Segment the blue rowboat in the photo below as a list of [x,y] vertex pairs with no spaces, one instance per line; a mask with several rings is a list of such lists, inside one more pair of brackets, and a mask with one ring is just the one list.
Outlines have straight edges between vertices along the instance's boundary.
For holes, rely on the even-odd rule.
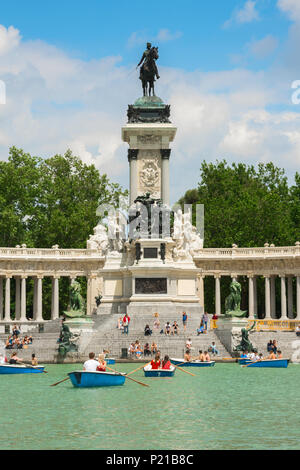
[[99,387],[114,386],[123,385],[125,381],[125,374],[121,373],[94,371],[96,372],[84,371],[75,371],[68,374],[72,383],[74,387],[81,387],[79,388],[88,387]]
[[153,369],[152,370],[151,365],[148,365],[143,368],[145,377],[173,377],[175,373],[176,368],[173,366],[170,367],[170,369]]
[[43,373],[44,369],[44,366],[29,366],[17,364],[3,364],[5,365],[0,364],[0,374],[16,374],[39,373]]
[[180,367],[212,367],[215,365],[215,361],[208,361],[204,362],[197,360],[196,360],[189,362],[183,360],[185,359],[171,358],[171,363],[175,365],[180,365]]
[[115,363],[115,359],[113,358],[106,358],[105,360],[108,366],[109,365],[114,365]]
[[272,368],[286,368],[288,367],[289,359],[273,359],[275,360],[269,359],[271,360],[266,359],[266,360],[251,362],[245,366],[249,367],[253,367]]

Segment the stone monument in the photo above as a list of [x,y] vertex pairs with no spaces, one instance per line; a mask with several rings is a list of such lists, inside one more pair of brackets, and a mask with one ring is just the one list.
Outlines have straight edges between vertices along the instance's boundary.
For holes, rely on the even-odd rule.
[[102,295],[101,303],[98,307],[98,313],[103,314],[128,312],[130,314],[164,312],[170,314],[187,310],[200,316],[203,311],[203,291],[199,283],[199,272],[193,261],[193,256],[203,249],[203,242],[192,222],[192,212],[183,213],[180,209],[174,215],[174,227],[170,227],[170,182],[169,167],[171,156],[171,145],[174,141],[177,129],[172,123],[170,106],[154,94],[154,81],[159,78],[156,62],[159,50],[148,43],[141,60],[140,78],[143,85],[143,96],[137,99],[127,110],[127,122],[122,129],[122,140],[128,144],[129,180],[129,201],[128,222],[138,225],[134,237],[131,232],[131,225],[126,237],[119,235],[125,231],[120,225],[121,215],[117,213],[108,218],[107,228],[98,226],[88,241],[88,246],[99,250],[105,258],[104,267],[101,271],[101,287],[96,294]]

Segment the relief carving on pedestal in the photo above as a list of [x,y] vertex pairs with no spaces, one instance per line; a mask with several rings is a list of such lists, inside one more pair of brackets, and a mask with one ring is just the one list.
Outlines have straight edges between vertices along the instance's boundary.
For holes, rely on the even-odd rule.
[[161,171],[158,158],[156,152],[148,151],[150,152],[145,153],[144,158],[140,160],[139,171],[139,191],[143,193],[149,192],[153,198],[160,198],[160,179]]

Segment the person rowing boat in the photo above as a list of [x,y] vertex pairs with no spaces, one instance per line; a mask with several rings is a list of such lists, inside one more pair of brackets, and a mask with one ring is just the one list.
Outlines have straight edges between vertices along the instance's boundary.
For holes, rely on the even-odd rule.
[[13,352],[9,361],[10,366],[11,365],[15,365],[23,361],[23,359],[18,357],[16,352]]

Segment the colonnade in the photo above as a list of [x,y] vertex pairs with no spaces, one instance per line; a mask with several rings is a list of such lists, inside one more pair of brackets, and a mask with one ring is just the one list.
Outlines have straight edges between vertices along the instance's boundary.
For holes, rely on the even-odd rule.
[[[276,289],[275,280],[277,276],[271,275],[264,275],[265,289],[265,319],[272,319],[289,320],[293,319],[300,321],[300,275],[295,276],[282,274],[280,276],[280,295],[281,301],[280,316],[279,319],[276,311]],[[251,274],[246,277],[248,277],[248,290],[249,294],[248,303],[248,308],[249,318],[257,318],[258,311],[257,308],[257,275]],[[215,310],[217,315],[221,314],[221,274],[215,274]],[[293,278],[296,278],[296,306],[295,304],[296,317],[294,318],[294,307]],[[232,280],[238,280],[238,276],[236,274],[235,276],[231,276]]]
[[[15,306],[14,319],[20,322],[25,322],[29,319],[26,316],[26,299],[27,295],[26,282],[29,276],[24,275],[18,276],[10,275],[6,275],[0,278],[0,320],[7,322],[11,321],[12,314],[11,307],[11,280],[15,279]],[[32,319],[38,322],[43,320],[42,295],[42,285],[44,276],[40,275],[30,276],[34,279],[33,296],[33,314]],[[59,319],[59,276],[53,275],[52,277],[52,290],[51,313],[51,320]]]

